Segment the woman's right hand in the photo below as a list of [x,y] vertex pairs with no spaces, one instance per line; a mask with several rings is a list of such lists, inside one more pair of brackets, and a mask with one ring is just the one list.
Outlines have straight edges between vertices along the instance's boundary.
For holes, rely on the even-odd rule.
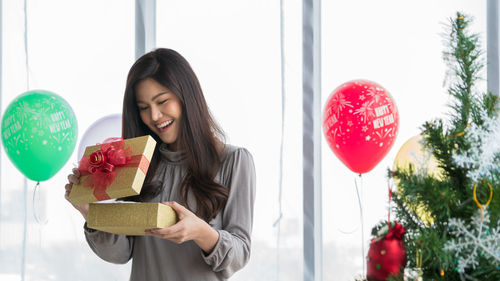
[[72,204],[69,200],[69,195],[71,191],[73,184],[79,184],[81,175],[79,170],[75,167],[72,171],[73,173],[69,175],[68,176],[68,184],[65,185],[66,192],[65,193],[65,197],[74,207],[76,209],[81,213],[85,220],[87,220],[88,211],[89,209],[89,205],[88,203],[79,205]]

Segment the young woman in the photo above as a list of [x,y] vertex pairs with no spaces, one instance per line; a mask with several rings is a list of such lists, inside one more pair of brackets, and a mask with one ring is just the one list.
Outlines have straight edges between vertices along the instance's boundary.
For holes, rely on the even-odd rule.
[[[131,236],[117,235],[91,229],[84,225],[84,231],[88,244],[99,257],[113,263],[125,263],[132,259],[131,281],[146,280],[225,280],[248,263],[250,255],[251,234],[255,193],[255,171],[252,156],[246,149],[224,144],[223,134],[214,121],[209,111],[197,78],[187,61],[175,51],[167,49],[158,49],[140,57],[132,67],[128,75],[123,105],[123,138],[151,135],[156,139],[157,144],[141,194],[128,200],[148,202],[164,202],[177,212],[180,221],[169,228],[148,230],[145,236]],[[75,169],[68,177],[69,182],[66,186],[66,199],[73,184],[79,182],[80,172]],[[88,204],[74,206],[87,219]]]

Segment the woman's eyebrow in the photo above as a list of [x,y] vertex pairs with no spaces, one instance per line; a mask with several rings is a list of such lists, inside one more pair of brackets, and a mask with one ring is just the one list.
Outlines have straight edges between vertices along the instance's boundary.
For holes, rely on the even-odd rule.
[[161,92],[156,95],[151,99],[154,100],[160,96],[164,94],[167,94],[171,92],[169,91],[165,91]]
[[[151,100],[153,100],[153,101],[160,96],[164,94],[167,94],[171,92],[169,91],[164,91],[162,92],[161,92],[157,94],[154,96],[153,97]],[[139,103],[147,103],[145,102],[137,99],[136,102]]]

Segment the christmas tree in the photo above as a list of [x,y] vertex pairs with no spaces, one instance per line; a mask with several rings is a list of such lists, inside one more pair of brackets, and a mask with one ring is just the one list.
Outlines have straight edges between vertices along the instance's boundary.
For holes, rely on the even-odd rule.
[[[458,12],[455,18],[450,19],[449,30],[445,31],[446,50],[442,53],[449,69],[447,80],[448,93],[451,99],[448,118],[429,121],[422,126],[422,133],[425,148],[432,153],[438,164],[439,173],[418,173],[414,165],[389,171],[389,177],[394,179],[398,189],[392,195],[393,209],[396,219],[406,230],[404,241],[408,260],[407,269],[413,269],[414,277],[406,275],[407,280],[500,280],[500,229],[499,225],[500,213],[500,122],[497,112],[498,97],[491,93],[478,93],[476,87],[485,64],[478,35],[470,31],[471,18]],[[389,280],[403,280],[403,276],[390,276]],[[422,220],[422,213],[427,214],[431,219]],[[375,234],[384,224],[381,224],[373,230]]]

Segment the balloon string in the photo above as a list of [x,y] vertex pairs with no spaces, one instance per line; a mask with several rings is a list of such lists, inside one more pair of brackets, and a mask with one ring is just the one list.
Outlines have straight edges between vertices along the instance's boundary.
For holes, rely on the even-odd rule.
[[338,229],[339,232],[343,234],[351,234],[357,231],[358,229],[358,227],[355,227],[353,230],[349,231],[345,231],[339,228]]
[[33,197],[32,204],[34,217],[37,223],[41,225],[45,224],[48,221],[46,220],[42,220],[38,213],[38,209],[36,203],[37,202],[39,203],[38,206],[39,207],[40,207],[40,200],[42,200],[41,195],[40,186],[40,182],[37,182],[37,183],[35,186],[33,193]]
[[391,220],[390,217],[391,207],[392,191],[393,193],[392,188],[392,186],[389,178],[388,181],[388,202],[389,200],[388,205],[388,223],[389,225]]
[[276,280],[280,280],[280,250],[281,228],[281,221],[283,217],[282,205],[283,177],[283,168],[284,146],[285,115],[285,66],[284,43],[284,1],[280,0],[280,53],[281,57],[280,61],[281,67],[281,137],[280,141],[279,178],[279,194],[278,201],[279,211],[279,215],[272,226],[277,228],[276,244]]
[[[354,181],[355,183],[356,190],[359,206],[360,212],[361,232],[361,236],[362,244],[361,242],[362,249],[362,253],[361,257],[362,257],[363,276],[365,276],[365,260],[364,255],[365,251],[364,246],[364,225],[363,212],[361,199],[360,197],[360,193],[358,189],[358,185],[356,179],[356,177]],[[361,189],[362,190],[363,185],[362,176],[363,175],[359,174]]]
[[28,210],[27,205],[28,205],[27,184],[27,179],[28,178],[24,177],[23,182],[24,211],[23,232],[22,250],[21,265],[21,281],[25,280],[26,264],[26,260],[27,240],[27,229],[28,225],[27,220],[27,214]]
[[30,71],[29,64],[28,45],[28,24],[27,5],[27,0],[25,0],[24,3],[24,45],[25,57],[26,77],[26,86],[28,91],[30,87],[30,80],[29,69]]
[[[27,192],[27,179],[25,176],[23,180],[24,202],[24,223],[23,236],[22,249],[21,272],[21,281],[25,281],[26,263],[26,258],[27,236],[27,209],[28,202],[27,204],[28,199]],[[24,5],[23,9],[24,13],[24,46],[25,56],[26,78],[26,82],[27,92],[29,89],[29,68],[28,45],[28,25],[27,4],[27,0],[24,0]]]

